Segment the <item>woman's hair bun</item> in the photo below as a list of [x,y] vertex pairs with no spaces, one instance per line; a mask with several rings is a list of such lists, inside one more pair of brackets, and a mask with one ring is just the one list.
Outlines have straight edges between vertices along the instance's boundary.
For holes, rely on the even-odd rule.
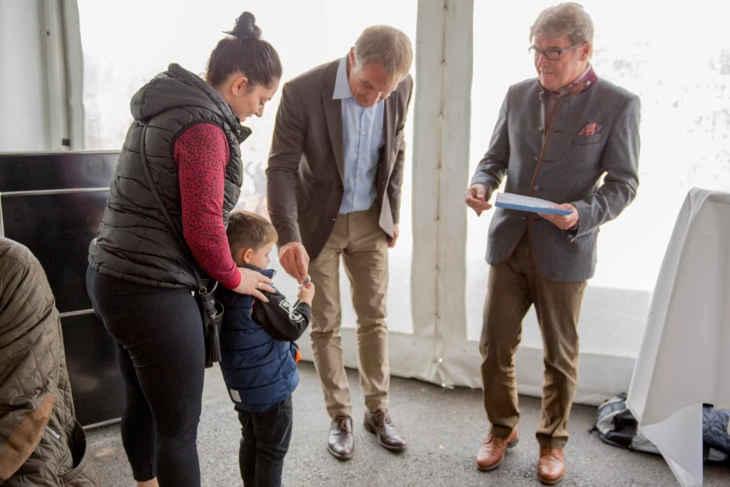
[[262,31],[255,23],[256,19],[252,13],[246,11],[239,16],[233,29],[224,33],[240,38],[251,38],[260,39]]

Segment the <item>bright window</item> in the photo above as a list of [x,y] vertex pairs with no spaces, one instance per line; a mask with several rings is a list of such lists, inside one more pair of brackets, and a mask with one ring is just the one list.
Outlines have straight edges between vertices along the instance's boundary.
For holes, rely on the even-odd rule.
[[[203,75],[210,52],[223,35],[222,31],[230,30],[243,9],[253,12],[265,38],[279,51],[284,69],[283,82],[316,66],[346,55],[361,31],[370,25],[387,24],[403,30],[415,44],[417,0],[397,1],[373,0],[355,11],[351,3],[334,0],[319,0],[304,2],[297,0],[278,1],[260,0],[241,2],[218,0],[198,1],[184,0],[105,2],[78,0],[84,60],[85,143],[87,149],[119,150],[132,119],[129,107],[130,98],[146,82],[174,61],[190,71]],[[410,313],[410,282],[412,245],[411,226],[411,171],[412,123],[406,138],[408,146],[401,213],[401,236],[397,247],[390,252],[389,323],[392,330],[412,332]],[[265,172],[280,91],[267,106],[263,118],[245,121],[255,132],[242,146],[245,170],[240,206],[266,215]],[[355,321],[349,298],[349,286],[343,270],[342,283],[343,324],[354,327]],[[294,281],[280,271],[275,281],[288,296],[297,293]]]
[[[678,211],[689,189],[694,186],[718,189],[730,188],[730,158],[728,144],[730,133],[730,45],[724,24],[728,7],[704,0],[686,6],[666,7],[659,12],[651,3],[622,0],[610,3],[588,0],[581,2],[593,19],[595,27],[593,64],[599,78],[605,78],[639,95],[642,101],[640,184],[637,200],[615,221],[604,225],[599,236],[597,272],[586,291],[580,325],[582,351],[636,357],[643,333],[649,299]],[[509,85],[536,76],[529,48],[529,28],[546,2],[531,0],[512,4],[475,1],[474,27],[474,74],[472,95],[471,172],[486,151],[502,101]],[[484,261],[489,214],[478,218],[470,211],[468,245],[468,337],[478,339],[481,327],[481,310],[486,291],[488,268]],[[540,336],[532,310],[523,330],[523,344],[541,348]]]

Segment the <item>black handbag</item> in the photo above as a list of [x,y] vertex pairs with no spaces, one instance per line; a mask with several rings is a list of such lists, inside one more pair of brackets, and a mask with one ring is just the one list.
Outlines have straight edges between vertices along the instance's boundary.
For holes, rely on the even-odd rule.
[[173,234],[176,238],[186,257],[187,263],[194,275],[198,290],[193,292],[201,313],[205,343],[205,368],[211,368],[214,362],[219,362],[221,358],[220,343],[220,332],[224,309],[223,305],[215,299],[215,292],[219,283],[211,279],[212,285],[209,290],[198,273],[196,263],[189,248],[175,227],[154,183],[147,162],[145,146],[145,140],[148,124],[144,123],[140,144],[140,156],[148,184],[157,204],[164,215]]

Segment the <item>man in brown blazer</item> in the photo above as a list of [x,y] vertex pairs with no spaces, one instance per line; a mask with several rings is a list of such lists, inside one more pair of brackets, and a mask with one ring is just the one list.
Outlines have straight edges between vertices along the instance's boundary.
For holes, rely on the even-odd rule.
[[389,450],[400,451],[407,445],[390,419],[388,412],[389,369],[386,301],[388,281],[388,247],[393,247],[397,240],[404,157],[404,125],[413,85],[409,72],[413,58],[411,42],[403,32],[388,26],[375,26],[365,30],[345,57],[320,66],[291,80],[283,88],[267,171],[267,193],[270,217],[279,235],[279,259],[285,271],[302,283],[309,275],[319,291],[313,300],[311,339],[315,363],[322,383],[327,410],[332,420],[328,442],[329,453],[340,459],[350,459],[354,452],[352,407],[339,334],[341,319],[339,284],[340,256],[351,283],[353,306],[357,314],[357,334],[360,380],[366,402],[365,429],[376,434],[381,445]]

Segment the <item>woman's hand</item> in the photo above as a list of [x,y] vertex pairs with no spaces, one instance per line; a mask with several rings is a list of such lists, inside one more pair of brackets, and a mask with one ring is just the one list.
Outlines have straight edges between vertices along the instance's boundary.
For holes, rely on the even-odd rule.
[[257,271],[250,269],[238,267],[238,269],[241,279],[239,285],[232,291],[242,294],[250,295],[265,302],[270,302],[261,291],[275,292],[274,288],[269,284],[274,284],[269,278]]

